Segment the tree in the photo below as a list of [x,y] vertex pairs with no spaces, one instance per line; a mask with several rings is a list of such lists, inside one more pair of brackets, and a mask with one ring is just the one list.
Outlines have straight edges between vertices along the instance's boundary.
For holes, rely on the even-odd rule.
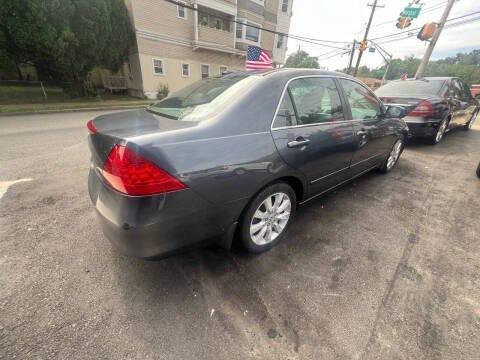
[[134,38],[127,11],[123,0],[3,0],[0,9],[0,38],[5,54],[17,67],[21,64],[29,64],[35,66],[41,79],[59,82],[72,82],[78,85],[84,82],[88,73],[95,67],[104,67],[116,72],[126,59]]
[[304,51],[299,48],[295,53],[290,55],[286,60],[285,67],[290,68],[319,68],[318,58],[311,56],[305,51]]
[[[426,76],[452,76],[461,78],[468,83],[475,84],[480,83],[480,50],[476,49],[467,54],[460,53],[454,56],[430,62],[427,68]],[[421,60],[412,56],[401,59],[392,59],[387,76],[387,80],[392,80],[399,79],[402,73],[406,71],[409,77],[413,77],[415,74]],[[382,66],[372,70],[360,68],[360,76],[365,76],[370,70],[370,75],[378,79],[382,78],[386,66]]]

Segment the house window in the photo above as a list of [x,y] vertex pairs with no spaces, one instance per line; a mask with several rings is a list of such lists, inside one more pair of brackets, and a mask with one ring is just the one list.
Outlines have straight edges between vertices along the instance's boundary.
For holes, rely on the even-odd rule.
[[223,19],[218,18],[214,18],[214,27],[219,30],[224,30],[224,26],[225,27]]
[[202,64],[201,67],[201,78],[204,79],[209,77],[209,65],[206,65]]
[[189,77],[190,75],[190,71],[189,64],[185,63],[182,63],[182,76],[185,77]]
[[288,0],[282,0],[282,12],[288,12]]
[[226,19],[221,18],[213,16],[211,16],[208,14],[200,12],[199,14],[198,21],[199,25],[204,26],[208,26],[212,28],[216,28],[216,29],[230,32],[230,22]]
[[164,61],[160,59],[153,59],[153,66],[154,74],[157,75],[164,75],[165,73],[164,65]]
[[227,72],[227,67],[225,66],[220,66],[220,75],[221,75]]
[[277,40],[277,48],[279,49],[283,48],[284,36],[282,35],[278,35]]
[[[246,33],[245,38],[248,40],[255,42],[259,42],[259,37],[260,31],[257,27],[247,26],[246,29]],[[256,24],[253,24],[249,22],[247,22],[248,25],[252,25],[256,26]]]
[[[260,41],[260,33],[261,25],[242,19],[238,19],[240,23],[237,23],[236,34],[236,38],[239,39],[247,40],[250,42],[259,43]],[[248,26],[248,25],[252,25],[253,26]]]
[[207,14],[200,12],[199,14],[198,21],[200,25],[204,26],[208,26],[208,14]]
[[243,33],[245,26],[243,25],[243,21],[241,24],[240,21],[237,23],[236,24],[236,38],[243,38]]
[[177,6],[177,14],[178,18],[186,19],[187,18],[187,14],[186,9],[183,5],[179,4]]

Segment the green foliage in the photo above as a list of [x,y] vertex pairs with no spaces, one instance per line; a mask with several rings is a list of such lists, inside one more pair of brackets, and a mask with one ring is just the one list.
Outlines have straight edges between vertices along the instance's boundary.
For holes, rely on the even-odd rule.
[[[453,57],[449,57],[436,61],[431,61],[427,67],[426,76],[453,76],[458,77],[470,84],[476,84],[480,83],[480,50],[474,50],[466,55],[460,53]],[[399,79],[403,72],[407,71],[409,77],[414,77],[421,60],[412,56],[401,59],[392,59],[387,76],[387,80]],[[371,70],[372,77],[381,78],[386,67],[384,66]]]
[[58,82],[71,82],[80,83],[84,82],[89,71],[98,66],[117,71],[122,63],[127,59],[129,49],[134,39],[127,11],[123,0],[3,0],[0,9],[0,44],[5,51],[4,55],[12,64],[30,64],[36,67],[41,79],[46,79]]
[[169,93],[169,91],[168,84],[166,84],[160,83],[158,87],[157,95],[157,99],[160,100],[161,100],[167,97]]
[[290,68],[319,68],[318,58],[311,56],[305,51],[299,49],[296,53],[290,55],[286,60],[285,67]]

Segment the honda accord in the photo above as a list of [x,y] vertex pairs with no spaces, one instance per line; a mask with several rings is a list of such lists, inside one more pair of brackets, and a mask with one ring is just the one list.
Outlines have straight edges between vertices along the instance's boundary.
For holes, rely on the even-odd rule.
[[232,73],[216,78],[204,79],[173,94],[146,109],[100,116],[88,122],[89,144],[92,155],[88,185],[90,197],[97,211],[101,226],[106,236],[123,251],[142,258],[162,257],[212,239],[228,247],[235,238],[250,252],[263,252],[281,241],[294,218],[296,207],[374,169],[386,173],[392,170],[401,155],[409,129],[401,118],[404,114],[403,108],[395,106],[386,107],[363,83],[344,74],[314,70],[279,69],[265,72]]

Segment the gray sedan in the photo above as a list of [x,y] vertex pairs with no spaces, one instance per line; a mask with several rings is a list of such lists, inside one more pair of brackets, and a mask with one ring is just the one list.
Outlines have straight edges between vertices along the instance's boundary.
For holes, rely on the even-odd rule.
[[200,81],[171,95],[147,109],[100,116],[88,122],[90,148],[92,156],[89,178],[89,192],[105,235],[124,252],[143,258],[161,257],[200,244],[214,241],[229,247],[233,241],[238,241],[251,252],[263,252],[281,241],[294,217],[297,206],[315,198],[373,169],[386,173],[392,170],[401,155],[409,129],[403,120],[404,110],[395,106],[387,107],[361,82],[344,74],[311,70],[282,69],[255,73],[235,73]]

